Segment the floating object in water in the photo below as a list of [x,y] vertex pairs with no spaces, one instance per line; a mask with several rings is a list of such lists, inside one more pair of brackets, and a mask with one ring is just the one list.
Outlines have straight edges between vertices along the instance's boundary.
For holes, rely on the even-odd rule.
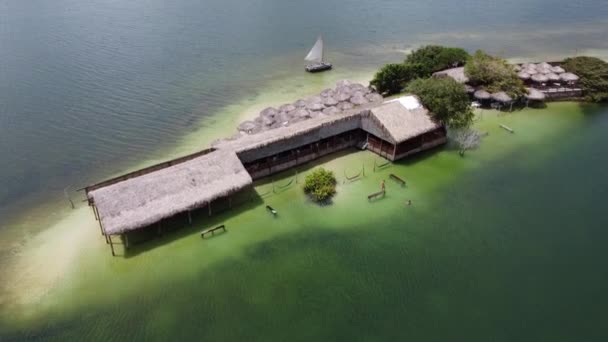
[[275,210],[275,209],[268,205],[266,205],[266,207],[267,211],[268,211],[275,216],[279,213]]
[[513,129],[503,124],[500,124],[500,127],[510,132],[511,133],[515,133]]
[[327,62],[323,62],[324,46],[323,40],[321,36],[319,36],[316,42],[308,54],[305,58],[305,60],[313,63],[306,65],[305,70],[309,72],[318,72],[332,69],[332,64]]

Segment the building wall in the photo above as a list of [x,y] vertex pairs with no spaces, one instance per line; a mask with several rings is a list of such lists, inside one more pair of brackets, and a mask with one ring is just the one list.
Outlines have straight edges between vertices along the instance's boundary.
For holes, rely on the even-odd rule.
[[440,127],[440,128],[424,134],[405,141],[397,145],[394,156],[393,155],[394,160],[398,160],[410,155],[441,145],[447,143],[447,133],[444,127]]
[[273,156],[258,159],[254,161],[243,164],[254,180],[274,174],[332,153],[351,147],[353,147],[362,142],[366,135],[359,129],[349,131],[311,143],[279,153]]

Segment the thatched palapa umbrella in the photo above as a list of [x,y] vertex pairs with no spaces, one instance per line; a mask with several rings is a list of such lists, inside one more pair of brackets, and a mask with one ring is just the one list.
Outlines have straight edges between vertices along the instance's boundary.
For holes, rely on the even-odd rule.
[[492,94],[491,97],[494,100],[503,103],[507,103],[512,102],[512,98],[507,94],[504,92],[499,92]]
[[334,97],[330,96],[329,96],[325,98],[324,99],[324,104],[327,106],[334,106],[338,104],[338,102]]
[[565,72],[565,71],[562,67],[558,66],[554,66],[556,67],[552,67],[551,70],[553,73],[560,74]]
[[465,84],[464,87],[465,87],[465,91],[469,94],[473,94],[475,92],[475,88],[469,85]]
[[311,103],[306,106],[306,109],[310,111],[320,111],[324,109],[326,107],[321,103]]
[[379,102],[383,100],[383,97],[380,95],[376,93],[371,93],[366,95],[365,94],[366,99],[370,102]]
[[479,100],[487,100],[491,98],[491,94],[484,90],[478,90],[474,92],[474,97]]
[[238,130],[246,133],[251,134],[260,130],[262,129],[259,125],[252,121],[244,121],[238,126]]
[[524,71],[531,76],[539,73],[536,68],[530,68],[530,67],[523,70]]
[[544,83],[548,81],[548,77],[543,74],[536,74],[531,76],[532,81],[539,83]]
[[560,76],[555,73],[549,73],[545,75],[548,79],[548,80],[553,82],[560,81]]
[[353,105],[362,105],[368,103],[368,101],[363,95],[359,93],[351,98],[350,101]]
[[567,72],[560,75],[560,79],[567,82],[572,82],[580,80],[578,79],[580,78],[576,75],[572,73]]
[[296,109],[296,108],[297,107],[292,104],[286,104],[279,107],[279,109],[280,112],[290,112]]
[[529,80],[531,76],[530,74],[525,71],[520,71],[517,75],[520,79],[525,80]]
[[524,96],[529,100],[536,101],[542,101],[546,98],[545,94],[537,89],[533,88],[526,88],[527,92],[528,93]]

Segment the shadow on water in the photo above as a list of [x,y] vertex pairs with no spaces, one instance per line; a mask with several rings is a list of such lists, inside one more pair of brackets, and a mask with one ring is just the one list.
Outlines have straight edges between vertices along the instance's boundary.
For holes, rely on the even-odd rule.
[[[129,235],[129,248],[124,249],[123,253],[117,253],[117,256],[122,256],[126,258],[134,257],[151,250],[173,242],[199,233],[207,229],[222,225],[230,216],[236,216],[259,207],[264,203],[262,198],[253,189],[249,189],[235,195],[235,200],[231,209],[225,204],[216,210],[209,216],[207,207],[191,211],[192,222],[189,223],[187,213],[179,214],[169,219],[163,220],[162,230],[158,230],[158,225],[151,226],[135,231]],[[222,236],[229,232],[231,227],[226,225],[226,232],[219,231],[214,234],[207,234],[203,240],[208,240]],[[122,242],[124,245],[124,238]]]
[[[162,221],[162,225],[155,224],[128,233],[128,238],[122,237],[113,242],[117,257],[131,258],[176,241],[199,233],[207,229],[222,225],[228,218],[237,216],[245,212],[261,207],[266,199],[292,189],[302,184],[307,173],[318,166],[360,151],[354,148],[348,148],[268,177],[255,181],[253,189],[244,190],[232,196],[232,203],[225,199],[221,199],[212,203],[212,215],[207,206],[191,211],[191,224],[187,212],[178,214]],[[378,165],[377,159],[375,155],[372,163],[366,158],[361,158],[361,175],[349,179],[345,172],[343,182],[340,181],[341,175],[336,173],[339,183],[351,184],[361,180],[365,177],[365,172],[371,173],[384,171],[395,164],[409,166],[435,156],[445,147],[440,147],[427,151],[425,151],[395,163],[388,162]],[[387,195],[374,197],[370,202],[385,201]],[[218,232],[212,236],[206,236],[205,240],[221,236],[226,234]],[[329,201],[321,205],[326,206],[333,204]],[[227,225],[226,232],[230,231],[231,227]],[[128,239],[129,247],[125,247]]]

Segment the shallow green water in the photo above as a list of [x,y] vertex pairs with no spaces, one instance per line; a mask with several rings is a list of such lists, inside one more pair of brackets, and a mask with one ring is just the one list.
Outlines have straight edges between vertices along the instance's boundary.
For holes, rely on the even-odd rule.
[[[365,164],[366,176],[358,181],[340,185],[333,205],[321,207],[309,203],[296,186],[262,199],[279,210],[279,217],[272,219],[259,200],[213,218],[197,220],[194,227],[140,247],[135,257],[109,258],[109,250],[91,226],[86,234],[94,243],[81,247],[77,260],[34,304],[9,303],[14,312],[2,311],[0,330],[7,338],[32,337],[60,340],[156,340],[193,338],[226,341],[249,340],[380,340],[573,341],[604,341],[608,336],[604,312],[608,299],[604,290],[608,277],[605,267],[608,218],[604,214],[608,183],[604,178],[608,163],[608,144],[603,136],[608,126],[608,108],[553,103],[547,110],[529,110],[499,117],[487,110],[478,125],[489,133],[481,148],[461,158],[449,147],[373,172],[374,155],[365,151],[342,154],[320,161],[342,179],[345,171],[351,176]],[[227,233],[202,242],[196,231],[222,221],[229,227]],[[377,190],[382,179],[388,179],[388,197],[369,204],[365,195]],[[391,172],[408,180],[408,188],[402,189],[387,178]],[[513,136],[497,127],[502,122],[517,130]],[[261,183],[256,190],[265,194],[272,186]],[[276,184],[285,184],[293,176],[287,175]],[[413,199],[413,206],[405,207],[405,200]]]

